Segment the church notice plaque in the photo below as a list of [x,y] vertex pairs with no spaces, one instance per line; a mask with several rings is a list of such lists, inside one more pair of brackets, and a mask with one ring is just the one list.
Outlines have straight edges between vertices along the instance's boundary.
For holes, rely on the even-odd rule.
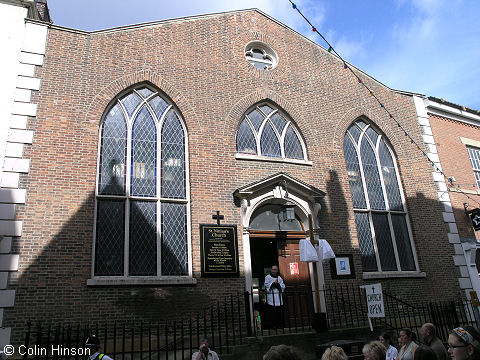
[[214,225],[200,224],[201,256],[201,271],[202,277],[216,277],[239,276],[237,229],[237,225]]

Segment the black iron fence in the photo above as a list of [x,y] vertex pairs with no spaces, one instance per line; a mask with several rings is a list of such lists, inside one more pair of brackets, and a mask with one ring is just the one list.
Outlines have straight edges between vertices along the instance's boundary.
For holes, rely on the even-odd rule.
[[[96,334],[101,339],[103,351],[118,360],[150,359],[190,359],[202,338],[208,338],[212,348],[219,353],[231,353],[233,347],[244,342],[246,336],[265,336],[277,334],[303,333],[333,329],[368,327],[367,306],[365,291],[355,284],[339,286],[331,286],[317,292],[309,290],[286,291],[280,296],[273,296],[268,302],[268,293],[263,290],[252,291],[234,295],[223,299],[201,312],[186,314],[170,320],[148,323],[128,323],[108,322],[101,324],[62,324],[28,323],[24,341],[25,349],[37,349],[37,351],[19,354],[25,359],[82,359],[84,354],[80,353],[86,339],[90,334]],[[385,317],[372,319],[373,326],[393,331],[408,327],[419,334],[420,326],[427,321],[435,324],[439,337],[444,341],[448,336],[448,331],[457,326],[476,325],[480,322],[478,310],[470,301],[443,301],[415,304],[404,300],[384,290],[383,299]],[[319,314],[321,308],[327,309],[323,314]]]
[[193,353],[197,350],[201,339],[207,338],[212,349],[220,353],[230,353],[233,346],[243,343],[244,338],[247,334],[247,325],[245,313],[245,294],[237,294],[221,300],[207,309],[199,313],[186,314],[182,316],[178,315],[176,320],[171,320],[154,322],[126,323],[115,322],[76,324],[62,324],[28,323],[23,346],[16,355],[28,359],[84,359],[88,350],[84,346],[87,337],[92,334],[96,334],[100,338],[102,351],[117,360],[151,359],[191,359]]
[[[436,325],[438,337],[447,340],[449,331],[455,327],[468,325],[477,326],[480,322],[479,312],[477,307],[467,300],[449,301],[421,302],[414,303],[405,300],[383,289],[383,301],[385,317],[372,319],[372,326],[385,328],[386,330],[397,331],[403,328],[410,328],[419,335],[422,324],[429,322]],[[330,286],[322,290],[325,298],[328,328],[337,329],[369,326],[367,314],[368,311],[365,290],[357,286],[349,285]]]

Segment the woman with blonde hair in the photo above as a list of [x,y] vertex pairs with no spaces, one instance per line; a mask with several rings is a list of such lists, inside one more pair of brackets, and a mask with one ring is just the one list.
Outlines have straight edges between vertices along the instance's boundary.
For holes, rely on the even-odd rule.
[[348,360],[348,356],[345,353],[343,349],[337,346],[332,346],[326,350],[322,356],[322,360]]
[[385,360],[386,358],[386,354],[387,350],[385,346],[379,341],[373,341],[363,346],[362,352],[366,360]]

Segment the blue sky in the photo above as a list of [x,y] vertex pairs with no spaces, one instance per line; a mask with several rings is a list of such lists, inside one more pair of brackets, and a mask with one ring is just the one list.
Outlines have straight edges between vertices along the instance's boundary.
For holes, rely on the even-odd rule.
[[[480,11],[480,0],[296,0],[296,5],[333,46],[344,59],[393,89],[422,93],[475,109],[480,111],[480,22],[478,18]],[[327,46],[292,7],[288,0],[177,0],[173,1],[151,0],[48,0],[51,16],[55,24],[87,31],[171,18],[248,8],[258,8],[325,47]]]

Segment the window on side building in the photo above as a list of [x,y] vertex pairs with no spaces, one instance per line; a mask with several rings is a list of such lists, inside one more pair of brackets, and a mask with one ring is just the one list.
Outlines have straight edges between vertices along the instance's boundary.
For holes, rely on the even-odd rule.
[[386,138],[367,121],[358,120],[349,127],[344,139],[344,152],[353,205],[359,244],[364,272],[384,272],[417,271],[418,267],[415,256],[408,216],[395,158]]
[[468,152],[474,173],[476,181],[477,188],[480,189],[480,149],[472,147],[467,147]]
[[306,148],[299,130],[286,114],[276,107],[271,104],[261,103],[248,110],[244,116],[238,128],[236,138],[237,154],[282,159],[302,160],[307,160]]
[[135,277],[180,276],[189,274],[187,221],[189,204],[187,184],[186,153],[187,136],[184,121],[175,107],[167,98],[157,91],[142,85],[113,100],[100,125],[94,249],[94,276]]

